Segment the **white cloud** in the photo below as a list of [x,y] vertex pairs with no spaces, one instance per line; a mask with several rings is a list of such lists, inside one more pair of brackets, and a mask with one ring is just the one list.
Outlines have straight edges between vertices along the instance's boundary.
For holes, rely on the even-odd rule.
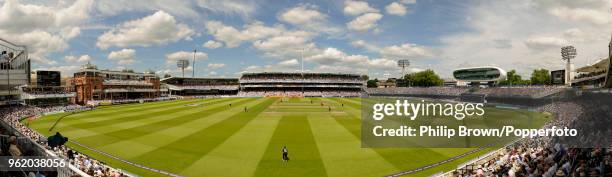
[[397,65],[397,61],[389,59],[381,58],[377,59],[369,60],[368,62],[368,66],[371,68],[384,70],[395,69]]
[[566,22],[583,23],[589,23],[603,27],[612,23],[612,1],[606,0],[585,0],[581,1],[567,0],[557,0],[553,1],[549,0],[534,0],[531,5],[536,10],[544,12],[554,16]]
[[[467,7],[465,16],[471,17],[464,24],[469,30],[462,32],[458,32],[441,38],[440,57],[443,61],[436,64],[436,71],[447,77],[455,69],[461,67],[482,66],[487,65],[498,66],[508,71],[514,69],[524,77],[528,77],[534,69],[544,68],[550,70],[562,69],[565,65],[560,58],[560,47],[566,44],[575,46],[578,52],[578,56],[574,61],[577,68],[608,54],[607,45],[610,39],[610,31],[612,24],[597,20],[585,18],[582,12],[570,10],[564,11],[565,14],[554,14],[555,9],[588,9],[608,15],[611,13],[612,2],[605,0],[579,1],[568,1],[564,0],[554,1],[543,0],[523,1],[501,0],[503,1],[489,1],[481,3],[475,3]],[[496,41],[505,41],[503,47],[495,46]]]
[[81,31],[80,27],[74,27],[70,28],[63,28],[60,32],[60,36],[64,39],[69,40],[79,35],[80,35]]
[[279,66],[286,67],[294,67],[299,65],[299,63],[297,59],[289,59],[291,60],[286,60],[279,63],[278,64]]
[[199,16],[191,1],[162,0],[148,0],[144,1],[132,0],[116,0],[110,1],[103,0],[99,1],[95,1],[95,8],[97,12],[104,16],[113,16],[119,14],[123,12],[148,12],[161,10],[177,16],[195,18]]
[[246,41],[250,41],[259,39],[267,37],[274,35],[280,34],[285,31],[284,27],[280,26],[269,27],[260,22],[256,22],[246,25],[242,31],[240,31],[235,28],[231,26],[228,26],[218,21],[210,21],[206,23],[206,28],[209,34],[215,37],[216,41],[220,41],[225,43],[226,47],[231,48],[238,47],[242,43]]
[[382,14],[376,13],[367,13],[363,15],[362,15],[347,23],[347,28],[352,30],[359,31],[366,31],[374,28],[378,26],[377,22],[384,16]]
[[[191,62],[192,61],[194,57],[194,53],[193,52],[185,51],[179,51],[177,52],[171,53],[166,55],[166,62],[168,63],[172,63],[175,61],[183,59],[188,60]],[[208,56],[206,53],[202,52],[196,52],[195,55],[196,62],[198,60],[204,60],[208,58]]]
[[535,50],[554,49],[558,49],[563,46],[568,45],[568,43],[566,40],[554,37],[531,37],[533,38],[529,38],[525,41],[525,45],[529,48]]
[[279,16],[279,20],[298,26],[310,24],[315,23],[320,20],[324,20],[328,17],[326,15],[318,11],[312,6],[310,5],[301,4],[297,6],[284,11]]
[[349,0],[345,1],[345,6],[343,10],[344,14],[349,15],[355,16],[366,13],[378,12],[378,10],[370,6],[367,2],[363,1],[358,1]]
[[317,7],[313,5],[307,4],[301,4],[297,6],[286,10],[280,13],[278,17],[279,20],[293,25],[306,30],[323,32],[331,34],[336,34],[341,32],[342,30],[334,24],[329,22],[327,15],[318,11]]
[[215,49],[223,46],[224,45],[220,42],[214,41],[215,40],[210,40],[206,42],[202,45],[202,46],[209,49]]
[[14,0],[6,0],[0,9],[0,36],[14,43],[28,46],[29,57],[41,64],[51,65],[57,63],[53,60],[49,60],[46,56],[51,53],[55,52],[59,52],[69,48],[68,41],[80,34],[79,26],[85,21],[90,18],[90,12],[92,4],[92,0],[81,0],[75,1],[71,4],[42,5],[28,4],[22,4],[18,1]]
[[33,70],[36,71],[41,70],[48,71],[60,71],[62,77],[70,77],[76,72],[80,70],[81,66],[75,65],[66,65],[62,66],[44,67],[37,68]]
[[358,47],[361,47],[369,51],[379,53],[383,57],[387,58],[402,59],[428,59],[434,56],[434,53],[431,48],[424,46],[410,43],[406,43],[399,45],[393,45],[382,47],[377,46],[369,43],[363,40],[351,41],[351,45]]
[[241,72],[236,74],[251,72],[300,72],[299,63],[297,59],[288,59],[290,60],[285,60],[278,63],[261,66],[255,65],[251,65],[244,68],[243,68]]
[[137,46],[145,46],[165,44],[178,41],[182,39],[189,39],[194,33],[194,31],[184,24],[180,23],[171,15],[163,11],[157,11],[157,12],[149,16],[139,19],[125,22],[100,36],[96,44],[99,48],[104,49],[114,46],[120,47]]
[[315,44],[310,40],[318,34],[310,31],[300,30],[287,30],[282,25],[268,26],[265,25],[261,22],[254,22],[244,26],[242,30],[239,30],[231,26],[228,26],[218,21],[209,21],[206,25],[209,34],[211,34],[218,41],[224,42],[226,47],[231,48],[236,47],[245,42],[252,42],[252,47],[259,50],[269,57],[285,59],[288,58],[294,58],[300,55],[302,50],[309,51],[306,49],[314,48]]
[[197,4],[201,7],[213,12],[226,14],[227,15],[238,15],[244,18],[248,18],[255,13],[258,6],[256,2],[252,0],[198,0]]
[[417,0],[401,0],[399,1],[403,4],[416,4],[417,2]]
[[366,49],[370,51],[379,52],[377,51],[381,49],[377,46],[370,44],[367,42],[363,40],[354,40],[356,41],[352,41],[351,44],[352,45],[357,47],[361,47]]
[[65,56],[64,59],[65,61],[70,62],[88,62],[92,60],[92,59],[89,55],[85,55],[77,56],[69,55],[71,56]]
[[246,73],[259,72],[263,71],[261,67],[262,66],[253,65],[249,65],[251,66],[248,66],[242,69],[243,70],[239,73]]
[[405,6],[397,2],[393,2],[385,7],[387,13],[392,15],[403,16],[407,13],[407,10]]
[[253,41],[253,47],[264,52],[266,55],[277,58],[298,57],[303,52],[307,52],[311,49],[315,47],[315,44],[311,42],[312,38],[314,34],[308,32],[302,31],[297,31],[293,32],[287,32],[278,36],[274,36],[263,40]]
[[19,1],[13,0],[7,0],[4,4],[0,12],[0,25],[4,31],[11,32],[26,32],[48,28],[54,28],[61,29],[61,27],[78,25],[85,20],[89,18],[89,12],[92,5],[92,0],[82,0],[76,1],[70,6],[63,8],[26,4],[20,4]]
[[387,59],[385,58],[371,59],[367,56],[361,55],[350,55],[338,49],[329,47],[320,53],[306,58],[304,59],[309,62],[313,62],[319,65],[317,68],[318,70],[333,69],[328,71],[340,72],[359,73],[366,73],[370,70],[387,70],[395,68],[396,64],[395,60]]
[[209,63],[208,65],[208,69],[213,70],[219,69],[224,67],[227,66],[223,63]]
[[420,59],[429,57],[433,56],[433,52],[429,49],[423,46],[418,45],[409,43],[404,43],[406,44],[398,45],[394,45],[381,48],[379,52],[383,57],[393,58],[404,59]]
[[120,65],[129,65],[134,63],[135,61],[135,50],[133,49],[122,49],[122,50],[110,52],[107,58],[112,61],[117,61],[117,64]]

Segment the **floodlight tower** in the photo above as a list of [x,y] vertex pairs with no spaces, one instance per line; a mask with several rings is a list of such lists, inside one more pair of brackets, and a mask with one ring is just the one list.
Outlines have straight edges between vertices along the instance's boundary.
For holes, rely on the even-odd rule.
[[565,78],[565,82],[567,85],[571,85],[571,81],[573,76],[572,69],[573,67],[571,63],[571,60],[575,58],[577,54],[575,47],[571,46],[566,46],[561,48],[561,52],[562,58],[565,62],[566,60]]
[[177,63],[177,67],[181,69],[182,71],[182,77],[185,77],[185,72],[184,74],[185,67],[186,69],[189,65],[189,61],[184,59],[180,59],[182,60],[178,60]]
[[402,68],[402,74],[400,78],[403,78],[405,75],[405,68],[409,66],[410,64],[409,60],[405,59],[401,59],[403,60],[398,60],[398,66]]
[[195,78],[195,63],[197,50],[194,48],[193,58],[192,63],[193,67],[192,72],[192,78]]

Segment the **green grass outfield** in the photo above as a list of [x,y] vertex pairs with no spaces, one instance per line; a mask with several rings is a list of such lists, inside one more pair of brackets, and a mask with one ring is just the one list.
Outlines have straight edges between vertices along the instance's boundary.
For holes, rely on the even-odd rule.
[[[53,134],[58,131],[72,140],[123,159],[150,167],[185,176],[226,176],[230,177],[251,176],[382,176],[413,169],[444,160],[474,149],[468,148],[361,148],[360,135],[360,98],[284,98],[282,103],[280,98],[212,98],[210,99],[196,99],[110,106],[67,116],[57,123],[52,131],[48,131],[59,118],[68,114],[55,114],[33,121],[30,126],[45,135]],[[71,142],[68,146],[113,166],[141,176],[162,176],[85,149]],[[487,149],[446,164],[413,174],[410,176],[426,176],[443,171],[453,170],[459,164],[486,153]],[[498,110],[509,119],[535,113],[519,110]],[[287,145],[291,159],[290,163],[282,163],[280,150],[283,145]],[[326,106],[320,106],[321,102],[332,107],[331,113]],[[244,112],[246,106],[248,111]]]

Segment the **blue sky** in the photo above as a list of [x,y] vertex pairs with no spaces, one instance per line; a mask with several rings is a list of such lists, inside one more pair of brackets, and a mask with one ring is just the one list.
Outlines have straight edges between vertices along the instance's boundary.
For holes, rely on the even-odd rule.
[[2,2],[0,13],[0,37],[28,46],[36,69],[60,70],[68,76],[88,61],[105,69],[133,69],[140,72],[150,69],[162,74],[180,75],[175,63],[179,59],[192,59],[194,47],[198,52],[195,67],[197,77],[237,77],[242,72],[280,71],[291,72],[299,70],[302,55],[306,72],[337,72],[367,74],[375,78],[398,77],[400,72],[395,63],[399,59],[410,59],[412,64],[408,72],[431,69],[448,78],[453,69],[475,66],[498,66],[508,70],[515,69],[526,77],[532,69],[543,68],[551,70],[564,68],[559,52],[561,46],[574,45],[578,50],[577,66],[592,63],[608,54],[607,47],[612,31],[612,2],[605,0],[589,0],[581,1],[559,0],[480,1],[476,0],[385,0],[360,1],[344,0],[326,1],[259,1],[239,0],[216,1],[204,0],[177,1],[163,0],[141,1],[120,0],[116,1],[71,0],[55,1],[25,1],[10,0]]

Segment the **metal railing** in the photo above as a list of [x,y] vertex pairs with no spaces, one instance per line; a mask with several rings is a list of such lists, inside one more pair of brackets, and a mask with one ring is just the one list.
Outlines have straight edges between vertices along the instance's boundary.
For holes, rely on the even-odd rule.
[[30,67],[28,66],[27,65],[29,60],[28,56],[27,47],[23,45],[18,45],[11,42],[7,40],[0,38],[0,51],[4,51],[8,54],[12,53],[11,63],[11,67],[14,69],[25,69],[25,67]]
[[[48,158],[59,159],[57,158],[66,159],[65,157],[62,157],[56,154],[52,151],[46,149],[42,146],[20,132],[4,120],[0,120],[0,126],[7,130],[16,136],[16,144],[21,150],[25,150],[29,152],[35,154],[28,154],[31,156],[44,156]],[[68,168],[60,167],[56,168],[58,173],[58,177],[72,177],[76,176],[87,177],[92,177],[77,168],[73,164],[68,163]],[[8,149],[9,143],[9,136],[5,135],[0,135],[0,147]]]

